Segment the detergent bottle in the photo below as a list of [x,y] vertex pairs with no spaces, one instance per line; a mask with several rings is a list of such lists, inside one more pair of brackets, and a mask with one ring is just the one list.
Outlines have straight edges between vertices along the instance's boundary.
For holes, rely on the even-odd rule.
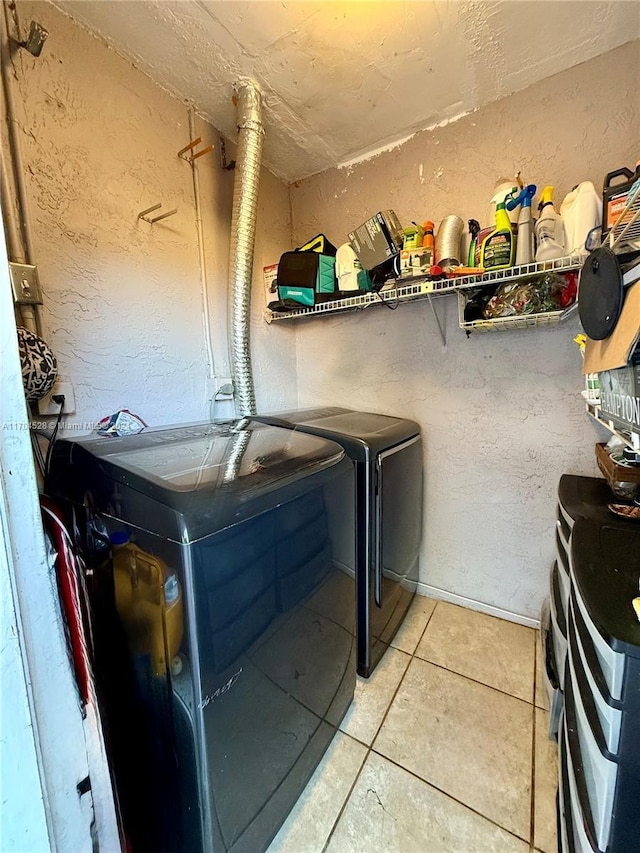
[[520,213],[518,219],[517,243],[515,264],[519,266],[532,263],[534,255],[534,237],[532,215],[531,211],[532,201],[536,191],[536,185],[528,185],[520,190],[516,196],[511,192],[507,198],[506,205],[507,211],[512,211],[520,204]]
[[129,541],[128,533],[118,532],[111,535],[114,589],[116,610],[124,628],[131,651],[134,655],[148,659],[153,676],[165,676],[169,669],[176,675],[183,668],[178,653],[183,637],[184,623],[181,585],[175,572],[171,571],[161,559],[144,551]]
[[555,210],[552,199],[554,186],[546,186],[541,193],[538,209],[540,214],[535,226],[535,231],[537,246],[535,258],[538,262],[557,259],[563,256],[565,252],[564,241],[564,231],[561,217]]
[[[480,266],[487,270],[503,269],[513,266],[515,258],[516,241],[509,216],[506,211],[505,198],[497,203],[495,214],[495,228],[482,240],[480,256]],[[509,193],[513,192],[513,188],[510,188]]]
[[585,242],[590,231],[602,225],[602,199],[595,189],[593,182],[585,181],[577,185],[564,199],[560,208],[560,213],[564,227],[565,251],[568,256],[585,250]]

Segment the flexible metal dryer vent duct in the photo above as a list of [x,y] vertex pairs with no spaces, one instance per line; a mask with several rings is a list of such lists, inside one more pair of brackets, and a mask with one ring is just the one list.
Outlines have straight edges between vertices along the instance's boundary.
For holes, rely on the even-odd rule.
[[238,85],[237,96],[238,140],[234,186],[230,257],[230,277],[232,308],[231,330],[231,354],[237,413],[241,416],[256,414],[256,407],[250,351],[250,305],[258,191],[263,137],[264,133],[261,118],[261,97],[259,89],[252,81],[244,81]]

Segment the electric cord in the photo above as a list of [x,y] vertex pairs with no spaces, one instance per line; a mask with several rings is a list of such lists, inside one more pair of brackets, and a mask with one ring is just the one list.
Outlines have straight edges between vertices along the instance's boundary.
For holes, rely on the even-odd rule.
[[397,310],[399,303],[399,299],[396,288],[396,296],[393,302],[388,301],[384,299],[379,291],[375,291],[376,295],[383,305],[390,310]]
[[59,428],[63,416],[65,401],[65,396],[61,394],[54,394],[51,399],[60,405],[60,409],[57,418],[53,431],[51,435],[45,461],[45,473],[48,474],[50,470],[50,466],[53,447],[56,440]]
[[[379,267],[372,272],[371,278],[372,292],[375,293],[379,300],[390,310],[394,310],[398,307],[399,301],[396,287],[396,297],[394,302],[390,303],[381,296],[380,292],[386,281],[385,272]],[[391,263],[391,273],[397,273],[397,269],[398,255],[392,262],[385,262],[388,270],[388,263]]]
[[35,431],[31,430],[31,440],[34,457],[41,475],[44,479],[45,473],[45,460],[39,443],[38,436]]

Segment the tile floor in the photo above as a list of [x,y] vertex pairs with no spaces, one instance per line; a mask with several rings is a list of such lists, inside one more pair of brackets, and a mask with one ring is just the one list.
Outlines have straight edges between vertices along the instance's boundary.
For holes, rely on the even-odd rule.
[[555,798],[557,771],[556,748],[547,738],[548,709],[541,676],[539,638],[534,630],[443,602],[418,596],[392,645],[370,679],[358,679],[354,701],[324,759],[267,853],[518,853],[556,853]]

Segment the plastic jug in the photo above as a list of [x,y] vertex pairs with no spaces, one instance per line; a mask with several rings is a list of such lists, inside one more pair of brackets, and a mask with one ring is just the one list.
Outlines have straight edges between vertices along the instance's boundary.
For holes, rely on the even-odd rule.
[[565,254],[569,255],[585,250],[585,244],[588,233],[594,228],[599,227],[602,222],[602,204],[601,199],[591,181],[580,182],[564,199],[560,209],[564,229],[565,245]]
[[182,667],[177,655],[182,641],[184,626],[182,591],[177,575],[169,569],[162,560],[144,551],[129,541],[126,533],[112,534],[113,573],[116,609],[124,627],[129,645],[134,655],[149,656],[151,670],[154,676],[165,676],[169,667],[175,674]]
[[603,211],[602,232],[603,238],[609,229],[615,222],[625,205],[628,193],[636,179],[640,177],[640,162],[636,164],[635,171],[622,167],[611,172],[605,176],[603,188]]

